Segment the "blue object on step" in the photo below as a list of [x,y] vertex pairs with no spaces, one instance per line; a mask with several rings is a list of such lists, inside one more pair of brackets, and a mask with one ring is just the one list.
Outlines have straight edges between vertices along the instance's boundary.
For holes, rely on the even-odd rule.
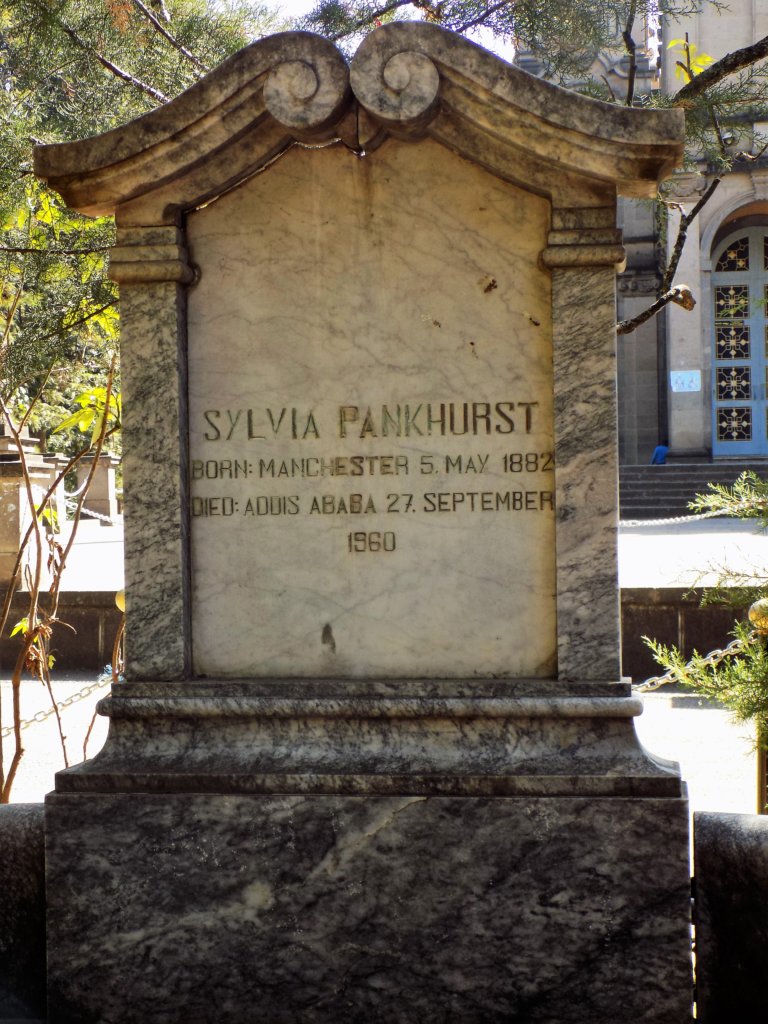
[[668,451],[668,447],[664,445],[658,445],[654,450],[650,462],[653,465],[662,465],[666,463],[666,458]]

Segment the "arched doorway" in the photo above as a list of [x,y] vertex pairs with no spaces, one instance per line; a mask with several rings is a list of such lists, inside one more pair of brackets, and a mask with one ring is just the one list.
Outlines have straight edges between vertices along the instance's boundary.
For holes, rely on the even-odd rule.
[[768,227],[750,226],[734,231],[718,244],[713,255],[714,348],[713,394],[713,454],[720,457],[757,456],[768,455],[767,379],[768,357],[768,310],[766,306],[768,295]]

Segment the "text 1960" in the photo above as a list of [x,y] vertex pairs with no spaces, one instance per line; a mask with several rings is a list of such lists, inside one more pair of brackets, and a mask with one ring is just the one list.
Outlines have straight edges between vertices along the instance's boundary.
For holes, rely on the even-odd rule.
[[390,531],[385,532],[373,531],[358,531],[349,533],[347,537],[349,553],[362,553],[391,552],[396,549],[396,540],[395,533]]

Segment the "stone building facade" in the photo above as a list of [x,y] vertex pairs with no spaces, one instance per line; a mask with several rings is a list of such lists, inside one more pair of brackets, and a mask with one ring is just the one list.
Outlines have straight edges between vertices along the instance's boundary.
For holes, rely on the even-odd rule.
[[[745,111],[743,122],[723,131],[734,152],[747,153],[736,161],[691,226],[675,282],[688,284],[698,301],[692,313],[673,305],[654,321],[618,339],[619,407],[622,464],[647,463],[656,444],[668,444],[671,457],[683,460],[742,460],[768,457],[767,387],[768,383],[768,152],[762,152],[768,138],[768,112]],[[674,75],[677,54],[668,48],[670,40],[686,36],[703,52],[719,58],[768,34],[768,5],[762,0],[735,0],[725,10],[706,4],[701,12],[663,23],[659,50],[661,83],[666,92],[680,87]],[[658,281],[659,247],[671,250],[677,234],[680,213],[672,209],[663,239],[652,203],[624,203],[623,226],[629,264],[619,283],[619,317],[630,317],[652,301]],[[675,177],[673,195],[684,212],[689,214],[717,174],[703,159]]]

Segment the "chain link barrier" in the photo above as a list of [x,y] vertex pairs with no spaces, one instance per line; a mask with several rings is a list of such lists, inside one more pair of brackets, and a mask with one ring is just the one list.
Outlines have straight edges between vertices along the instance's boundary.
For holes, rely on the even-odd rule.
[[[697,666],[702,668],[715,666],[728,658],[744,652],[765,633],[761,630],[756,630],[745,639],[736,638],[724,648],[714,649],[702,658],[697,660]],[[684,516],[650,520],[620,520],[620,527],[636,527],[666,525],[716,518],[739,518],[733,514],[725,514],[721,509],[712,511]],[[651,677],[640,683],[632,685],[633,691],[639,693],[652,692],[667,684],[680,681],[680,669],[670,669],[664,674]],[[739,507],[744,511],[754,510],[754,503],[742,502]],[[689,668],[693,662],[689,661],[685,667]]]
[[718,510],[707,512],[674,517],[669,517],[657,519],[641,520],[628,520],[620,519],[619,523],[620,527],[638,527],[671,525],[682,523],[715,518],[734,518]]
[[[764,499],[752,500],[746,499],[735,503],[727,512],[722,509],[699,513],[693,513],[688,515],[644,520],[620,519],[620,527],[636,527],[666,525],[705,520],[714,518],[735,519],[742,521],[746,518],[757,520],[762,516],[768,515],[768,501]],[[754,515],[755,511],[760,512],[760,516]]]
[[[736,639],[732,641],[724,648],[714,649],[701,659],[697,659],[697,667],[714,667],[724,660],[730,657],[746,651],[748,647],[755,643],[761,636],[755,632],[745,639]],[[633,685],[633,691],[638,693],[654,691],[667,684],[680,681],[680,669],[671,669],[662,675],[651,677],[643,682]],[[688,662],[686,668],[690,666],[692,662]]]
[[[111,679],[107,678],[87,685],[80,690],[56,703],[59,711],[83,700],[99,689],[103,689],[111,684]],[[20,729],[24,730],[35,724],[43,722],[55,714],[55,709],[52,705],[50,708],[38,711],[31,718],[20,721]],[[0,729],[0,738],[4,739],[14,734],[14,725]]]
[[[81,515],[95,519],[109,524],[110,525],[115,525],[115,520],[112,518],[83,507],[80,511]],[[67,500],[67,509],[70,511],[74,511],[77,507],[77,503],[74,501]]]

